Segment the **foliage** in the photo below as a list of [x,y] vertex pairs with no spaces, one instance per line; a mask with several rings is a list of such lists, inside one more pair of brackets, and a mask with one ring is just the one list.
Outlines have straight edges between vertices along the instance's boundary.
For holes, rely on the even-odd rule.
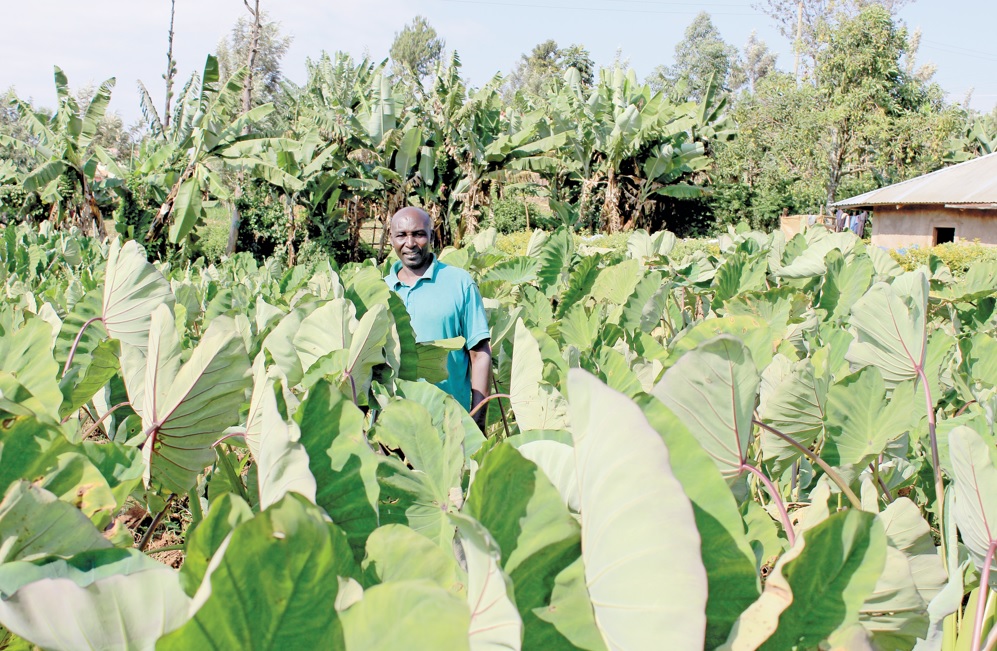
[[715,82],[721,90],[729,90],[730,86],[729,78],[734,68],[737,57],[736,48],[724,42],[708,13],[703,11],[697,15],[686,29],[682,40],[675,45],[675,64],[671,66],[659,66],[653,71],[649,80],[653,88],[665,90],[671,96],[683,99],[701,100],[710,84]]
[[[626,232],[624,246],[609,248],[567,230],[537,231],[512,254],[494,248],[495,232],[483,232],[466,248],[440,251],[441,260],[467,269],[480,285],[489,316],[497,392],[511,396],[489,402],[484,436],[455,400],[421,378],[439,379],[432,360],[453,341],[417,346],[409,323],[370,261],[333,268],[326,259],[294,267],[241,254],[211,265],[150,263],[136,241],[109,244],[43,226],[6,226],[0,238],[0,268],[6,292],[0,306],[0,536],[0,625],[28,642],[56,649],[84,646],[236,647],[309,638],[344,649],[405,645],[417,648],[661,648],[809,648],[827,646],[912,649],[919,639],[980,640],[993,623],[974,614],[990,587],[987,556],[997,543],[986,524],[993,511],[994,289],[997,261],[978,263],[962,278],[935,257],[909,273],[849,233],[809,232],[791,239],[741,228],[711,242],[682,242],[669,233]],[[153,512],[190,510],[189,523],[176,531],[187,559],[179,573],[131,547],[147,525],[117,523],[115,535],[101,532],[135,503]],[[135,614],[134,604],[156,605],[156,617]]]
[[[284,77],[281,68],[282,61],[292,43],[293,37],[281,33],[280,24],[269,19],[265,12],[261,12],[259,42],[254,61],[253,78],[253,106],[281,102]],[[221,80],[227,81],[240,69],[247,65],[252,42],[252,34],[254,19],[250,16],[240,15],[227,38],[220,40],[216,49]]]
[[745,220],[757,228],[773,228],[778,214],[818,214],[839,198],[910,178],[940,167],[961,120],[954,108],[944,106],[937,86],[908,71],[904,58],[912,56],[912,40],[881,6],[871,4],[860,11],[830,14],[820,21],[813,70],[808,80],[801,84],[785,73],[771,72],[756,84],[754,93],[741,94],[734,100],[731,117],[738,125],[738,139],[718,144],[712,151],[715,162],[714,191],[710,199],[718,227]]
[[410,23],[406,24],[400,32],[396,33],[390,49],[390,57],[400,69],[417,78],[425,77],[442,59],[444,44],[443,40],[439,38],[436,31],[423,16],[416,16]]
[[906,270],[911,271],[923,266],[935,266],[942,265],[950,270],[954,275],[963,276],[975,265],[997,261],[997,252],[993,248],[976,243],[961,241],[941,244],[933,247],[922,248],[915,246],[890,251],[890,255]]
[[560,79],[568,69],[573,68],[579,72],[579,83],[588,88],[593,84],[595,76],[595,65],[588,50],[578,44],[573,44],[565,48],[560,48],[555,40],[549,39],[538,44],[527,54],[523,54],[520,60],[507,79],[506,94],[511,97],[518,92],[524,92],[535,96],[541,94],[547,85]]

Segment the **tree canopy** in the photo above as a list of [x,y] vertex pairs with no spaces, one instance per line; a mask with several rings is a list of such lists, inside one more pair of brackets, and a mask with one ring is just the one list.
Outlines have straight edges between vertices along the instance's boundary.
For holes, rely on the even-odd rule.
[[401,31],[396,33],[390,49],[390,57],[400,69],[419,78],[426,76],[441,59],[445,43],[437,34],[436,30],[429,24],[427,19],[421,16],[416,16],[411,23],[405,25]]

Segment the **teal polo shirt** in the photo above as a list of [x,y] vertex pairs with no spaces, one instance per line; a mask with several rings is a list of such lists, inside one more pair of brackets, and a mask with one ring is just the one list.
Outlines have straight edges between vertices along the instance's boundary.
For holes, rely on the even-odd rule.
[[413,329],[418,343],[461,336],[466,340],[465,347],[449,353],[447,363],[449,378],[436,385],[456,399],[466,409],[470,408],[471,393],[469,349],[491,336],[486,315],[479,291],[470,275],[462,269],[439,262],[434,253],[428,271],[411,286],[399,281],[397,274],[403,264],[399,261],[394,264],[385,279],[388,286],[402,298],[410,316]]

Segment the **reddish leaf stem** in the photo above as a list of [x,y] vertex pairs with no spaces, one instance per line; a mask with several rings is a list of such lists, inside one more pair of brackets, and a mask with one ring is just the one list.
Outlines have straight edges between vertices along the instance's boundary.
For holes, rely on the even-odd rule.
[[[489,396],[485,398],[474,407],[468,414],[473,417],[480,409],[490,401],[494,399],[499,399],[504,398],[511,399],[511,396],[508,394],[503,394],[497,393]],[[501,402],[500,405],[501,408]]]
[[126,401],[113,406],[98,419],[83,433],[82,438],[85,439],[99,428],[100,424],[110,415],[118,409],[125,406],[130,406],[130,403]]
[[87,320],[81,328],[74,341],[68,355],[66,362],[64,366],[62,375],[65,376],[68,372],[82,337],[86,329],[94,322],[102,319],[102,315],[98,315]]
[[[502,406],[501,400],[499,400],[499,404],[500,412],[503,424],[506,439],[508,439],[510,435],[509,429],[504,408]],[[500,394],[500,388],[497,380],[494,373],[491,374],[492,379],[492,383],[496,394]]]
[[848,499],[854,509],[861,510],[861,502],[845,481],[826,462],[813,452],[788,435],[754,418],[753,423],[789,443],[800,451],[823,470],[834,483],[838,486]]
[[793,528],[785,505],[776,487],[760,469],[743,462],[739,471],[746,470],[754,474],[765,486],[778,510],[791,548],[795,544],[795,532]]
[[151,539],[154,532],[158,527],[162,519],[170,507],[175,495],[176,494],[171,494],[167,499],[163,508],[155,517],[138,545],[138,551],[144,551]]
[[[922,366],[917,366],[917,373],[923,385],[923,392],[925,397],[929,435],[935,483],[936,497],[938,505],[938,523],[943,522],[944,512],[944,487],[937,441],[936,428],[936,421],[932,397],[927,377]],[[942,536],[941,543],[943,559],[945,552],[945,540]]]
[[990,543],[986,556],[984,566],[981,572],[979,592],[974,624],[971,646],[970,647],[971,651],[980,651],[980,645],[985,614],[987,598],[990,592],[989,581],[990,570],[997,547],[997,539],[993,539]]

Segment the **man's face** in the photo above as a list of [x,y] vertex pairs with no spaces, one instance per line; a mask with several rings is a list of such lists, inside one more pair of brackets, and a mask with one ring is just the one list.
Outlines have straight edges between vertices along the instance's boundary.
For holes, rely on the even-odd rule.
[[432,235],[428,221],[425,216],[417,212],[401,212],[395,215],[391,223],[391,239],[392,247],[404,266],[414,271],[423,270],[430,262],[430,256],[432,241]]

